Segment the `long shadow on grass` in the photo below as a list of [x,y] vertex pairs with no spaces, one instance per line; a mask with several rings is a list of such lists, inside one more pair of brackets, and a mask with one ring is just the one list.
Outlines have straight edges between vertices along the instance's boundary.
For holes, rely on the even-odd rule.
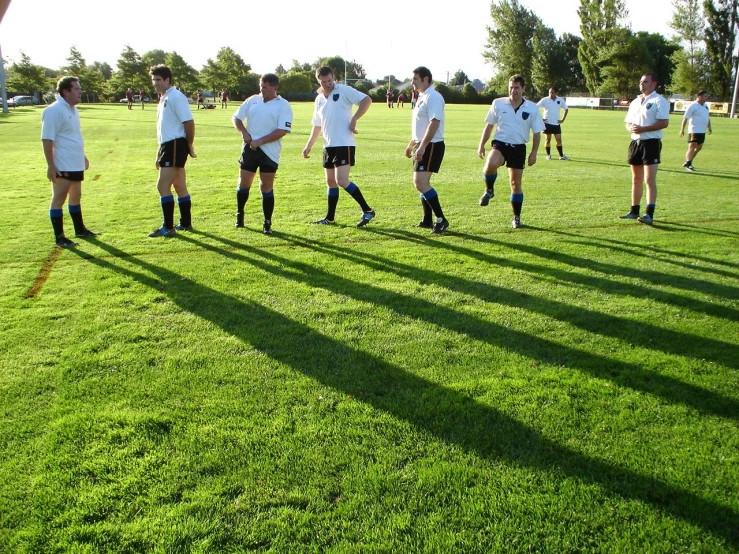
[[[645,298],[712,316],[739,322],[739,312],[732,308],[683,296],[657,289],[556,268],[548,265],[541,265],[495,256],[442,241],[431,241],[414,233],[403,231],[373,228],[366,231],[373,233],[428,246],[448,250],[491,265],[513,268],[538,276],[545,275],[560,281],[600,290],[610,295],[631,296],[637,298]],[[608,275],[620,273],[629,278],[654,279],[667,286],[679,285],[692,292],[699,291],[716,295],[722,298],[736,298],[739,294],[739,289],[713,284],[701,279],[677,278],[668,274],[621,267],[576,257],[544,249],[477,236],[465,235],[466,240],[494,244],[501,249],[515,249],[550,260],[554,260],[576,267]],[[703,347],[713,348],[717,346],[719,351],[730,349],[719,361],[733,367],[739,367],[739,350],[733,345],[684,334],[680,340],[689,342],[704,341],[700,347],[687,344],[677,345],[678,351],[664,350],[668,353],[687,355],[701,359],[707,357]],[[657,335],[633,336],[625,340],[634,341],[648,348],[659,348],[655,343],[657,337],[672,332],[650,326],[646,330],[655,330]]]
[[[485,459],[495,460],[577,479],[586,484],[596,484],[615,495],[651,504],[654,508],[698,526],[733,545],[739,545],[739,515],[731,508],[645,475],[589,457],[543,437],[534,430],[488,406],[483,405],[463,394],[418,377],[369,353],[358,350],[339,342],[260,304],[239,299],[181,277],[170,270],[141,260],[102,242],[97,242],[101,249],[139,268],[129,269],[106,260],[75,252],[97,266],[116,272],[165,294],[180,307],[215,324],[228,333],[294,370],[429,432],[440,439],[459,446]],[[356,283],[337,282],[338,276],[323,272],[314,267],[273,256],[275,265],[187,237],[188,241],[226,257],[290,279],[298,279],[319,286],[374,299],[395,297],[419,318],[441,325],[446,314],[435,305]],[[476,328],[487,323],[454,312]],[[254,249],[220,239],[237,249],[257,253]],[[337,367],[352,369],[337,373]]]

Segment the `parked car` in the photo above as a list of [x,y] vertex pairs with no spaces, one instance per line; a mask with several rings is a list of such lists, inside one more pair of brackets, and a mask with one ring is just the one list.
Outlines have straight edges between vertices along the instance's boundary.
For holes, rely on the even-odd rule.
[[[134,95],[133,103],[138,103],[141,101],[139,95]],[[120,99],[119,103],[127,103],[128,99],[124,97],[124,98]],[[146,103],[150,102],[150,100],[148,96],[144,96],[144,103]]]
[[25,106],[31,106],[35,104],[33,97],[29,96],[16,96],[12,98],[8,98],[8,107]]

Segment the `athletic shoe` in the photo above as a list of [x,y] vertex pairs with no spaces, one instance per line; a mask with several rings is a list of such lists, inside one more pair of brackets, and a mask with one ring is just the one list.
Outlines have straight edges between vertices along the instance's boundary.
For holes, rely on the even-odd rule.
[[634,219],[638,219],[638,215],[629,212],[624,215],[619,216],[619,219],[628,219],[632,220]]
[[691,162],[687,161],[685,161],[682,165],[682,167],[686,168],[686,169],[691,166]]
[[568,157],[564,156],[560,156],[559,159],[559,160],[564,161],[569,161],[570,159]]
[[515,229],[522,228],[522,224],[520,218],[520,216],[514,216],[511,223],[513,229]]
[[186,231],[190,232],[194,231],[193,227],[191,225],[187,226],[186,226],[181,223],[180,223],[175,226],[176,231]]
[[86,228],[81,232],[75,234],[76,237],[81,238],[91,238],[96,236],[100,234],[98,232],[94,232]]
[[374,210],[370,209],[370,211],[366,212],[364,212],[362,217],[356,226],[358,227],[362,227],[367,225],[375,216],[376,215]]
[[685,168],[687,171],[694,172],[696,171],[696,169],[692,164],[688,166],[685,166]]
[[428,222],[422,221],[415,226],[416,228],[429,229],[433,229],[434,226],[432,222]]
[[56,246],[60,247],[61,248],[66,248],[73,247],[77,246],[77,243],[72,241],[64,236],[57,238],[56,242]]
[[638,221],[643,224],[652,225],[653,223],[653,218],[649,214],[645,214],[643,215],[638,217]]
[[263,233],[266,235],[270,235],[272,234],[271,225],[271,221],[269,220],[264,220],[263,227]]
[[552,159],[551,156],[552,155],[547,155],[546,158],[546,160],[550,160]]
[[491,198],[493,198],[494,194],[486,190],[480,198],[479,203],[479,205],[483,207],[488,205],[490,201]]
[[244,214],[242,213],[236,213],[235,215],[236,217],[235,228],[243,228],[244,226]]
[[448,228],[449,226],[449,222],[444,218],[439,222],[437,221],[434,225],[432,230],[432,234],[441,234],[445,232]]
[[325,218],[318,220],[310,223],[313,223],[311,224],[324,225],[333,225],[335,224],[335,220],[330,220],[326,218]]
[[148,236],[152,238],[159,237],[171,237],[176,235],[176,231],[174,228],[169,230],[162,226],[149,234]]

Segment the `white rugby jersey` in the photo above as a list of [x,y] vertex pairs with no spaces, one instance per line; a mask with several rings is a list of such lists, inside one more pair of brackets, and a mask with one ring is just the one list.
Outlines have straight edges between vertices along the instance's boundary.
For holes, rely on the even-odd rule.
[[422,94],[421,92],[413,109],[412,132],[412,140],[420,142],[424,137],[427,129],[432,119],[439,120],[440,124],[434,136],[431,140],[432,143],[444,141],[445,106],[445,102],[442,96],[433,86],[429,86]]
[[320,89],[315,101],[312,125],[321,127],[324,143],[324,147],[355,146],[356,142],[354,135],[348,127],[353,116],[352,106],[359,104],[367,95],[349,86],[335,84],[327,98]]
[[[258,140],[278,129],[291,132],[293,113],[290,103],[279,95],[269,102],[265,102],[262,94],[256,94],[245,100],[238,108],[233,117],[247,123],[246,127],[253,140]],[[279,163],[280,159],[282,139],[277,140],[260,146],[261,150],[275,163]]]
[[545,127],[537,105],[525,98],[517,110],[512,105],[509,97],[503,97],[494,100],[485,119],[486,123],[497,126],[495,132],[494,139],[508,144],[523,144],[528,142],[530,138],[530,132],[537,133],[543,132]]
[[69,172],[85,171],[84,141],[81,132],[79,112],[76,106],[70,106],[60,94],[55,102],[43,110],[41,117],[42,121],[41,138],[53,141],[53,160],[57,170]]
[[174,87],[170,87],[159,100],[157,118],[157,130],[158,140],[160,145],[175,139],[187,137],[183,123],[194,119],[193,118],[189,104],[185,95]]
[[[669,119],[669,102],[655,91],[642,100],[642,94],[634,99],[631,103],[624,121],[627,123],[635,124],[639,126],[649,126],[655,124],[657,120],[665,120]],[[632,133],[631,136],[632,140],[662,139],[664,130],[660,130],[641,133],[642,134]]]
[[689,106],[684,115],[683,119],[689,120],[688,132],[691,134],[705,134],[707,130],[710,119],[710,112],[707,104],[701,105],[698,101]]
[[558,96],[553,100],[547,95],[536,104],[544,109],[544,121],[551,125],[555,125],[559,124],[560,110],[568,110],[565,100]]

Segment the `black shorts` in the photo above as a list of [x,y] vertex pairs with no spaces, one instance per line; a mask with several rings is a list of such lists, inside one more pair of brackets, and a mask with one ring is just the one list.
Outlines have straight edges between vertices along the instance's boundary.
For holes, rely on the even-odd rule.
[[662,146],[661,139],[648,139],[644,140],[632,140],[628,153],[628,161],[629,165],[653,165],[661,163],[660,156]]
[[549,135],[554,134],[556,135],[561,134],[561,126],[558,124],[555,125],[551,124],[545,123],[545,127],[544,134],[548,134]]
[[248,144],[244,144],[239,162],[241,169],[249,172],[256,173],[258,169],[263,173],[277,173],[278,165],[259,148],[256,150],[252,150]]
[[74,182],[80,182],[84,181],[84,171],[57,171],[56,178],[62,178],[69,181]]
[[183,137],[161,144],[158,152],[157,161],[161,167],[173,167],[173,157],[176,152],[176,158],[174,166],[184,168],[189,154],[189,148],[186,138]]
[[355,146],[343,146],[339,147],[329,147],[324,149],[323,156],[323,167],[327,169],[348,165],[353,166],[355,165]]
[[427,172],[438,173],[444,157],[445,149],[445,143],[441,141],[434,143],[430,143],[426,148],[420,162],[414,159],[414,172]]
[[511,144],[493,140],[492,148],[501,152],[504,158],[506,166],[511,169],[524,169],[526,161],[526,144]]
[[690,135],[689,133],[688,143],[696,143],[700,145],[705,143],[705,133],[691,133]]

